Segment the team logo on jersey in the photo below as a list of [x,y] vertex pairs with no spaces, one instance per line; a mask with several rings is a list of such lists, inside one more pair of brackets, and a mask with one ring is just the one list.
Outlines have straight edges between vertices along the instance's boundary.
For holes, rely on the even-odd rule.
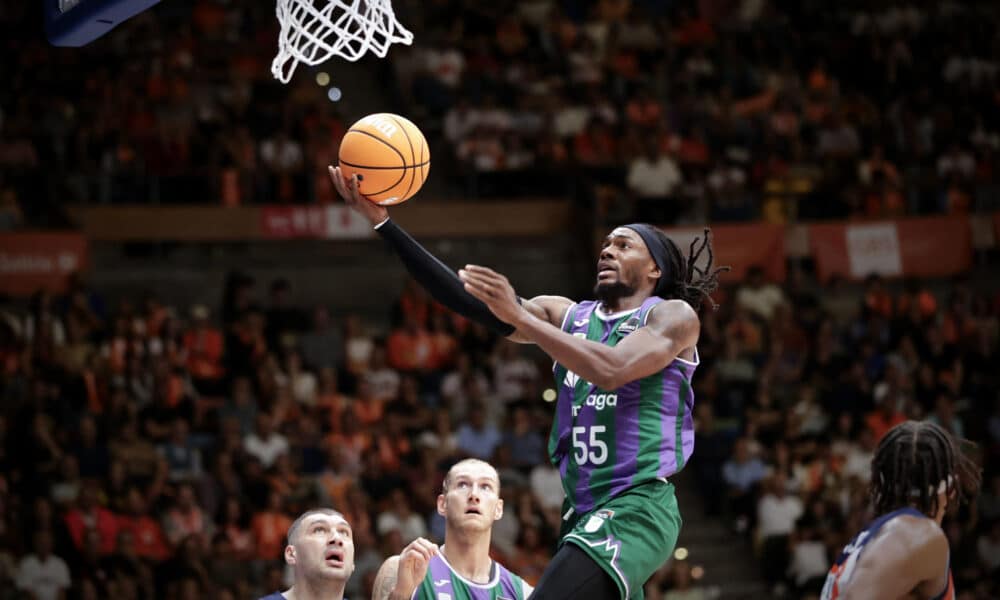
[[451,581],[448,579],[440,579],[442,580],[437,580],[432,583],[436,587],[440,587],[449,583]]
[[590,533],[594,533],[602,527],[606,520],[613,518],[614,510],[603,509],[596,512],[590,516],[584,528],[585,532]]
[[581,320],[574,320],[573,322],[573,326],[576,327],[581,327],[589,324],[589,319],[585,319]]
[[633,316],[617,328],[617,332],[622,336],[627,335],[633,332],[640,327],[640,320],[638,316]]

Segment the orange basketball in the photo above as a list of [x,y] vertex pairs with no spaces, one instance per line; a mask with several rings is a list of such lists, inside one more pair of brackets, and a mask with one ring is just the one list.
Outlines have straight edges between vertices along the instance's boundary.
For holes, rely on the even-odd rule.
[[359,177],[359,189],[361,194],[376,204],[387,206],[402,203],[414,195],[423,185],[430,167],[430,152],[422,132],[410,121],[398,115],[387,113],[377,113],[366,116],[353,124],[342,140],[339,151],[339,165],[344,176],[349,179],[356,173]]

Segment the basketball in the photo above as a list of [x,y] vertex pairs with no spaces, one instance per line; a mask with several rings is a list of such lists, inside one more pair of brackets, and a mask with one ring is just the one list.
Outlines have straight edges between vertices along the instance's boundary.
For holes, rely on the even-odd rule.
[[384,206],[400,204],[414,195],[423,185],[430,167],[430,153],[424,136],[417,126],[404,117],[388,113],[377,113],[366,116],[354,123],[345,135],[339,149],[339,165],[344,176],[349,179],[356,173],[359,177],[359,192],[374,203]]

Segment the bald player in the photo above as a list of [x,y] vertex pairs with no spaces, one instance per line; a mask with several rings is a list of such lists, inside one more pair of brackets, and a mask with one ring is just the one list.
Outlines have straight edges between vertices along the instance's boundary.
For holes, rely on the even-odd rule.
[[259,600],[344,600],[344,590],[347,582],[354,570],[354,546],[351,526],[341,513],[331,509],[321,508],[306,511],[292,523],[287,534],[288,543],[284,552],[285,562],[294,568],[294,584],[286,592],[275,592]]
[[437,503],[438,511],[446,520],[445,544],[440,547],[420,537],[408,545],[400,555],[391,557],[384,562],[376,577],[372,600],[438,600],[442,598],[481,600],[504,598],[511,600],[525,600],[533,589],[519,577],[491,559],[489,553],[493,523],[503,516],[503,501],[500,497],[500,481],[496,469],[486,462],[476,459],[466,459],[455,464],[447,473]]

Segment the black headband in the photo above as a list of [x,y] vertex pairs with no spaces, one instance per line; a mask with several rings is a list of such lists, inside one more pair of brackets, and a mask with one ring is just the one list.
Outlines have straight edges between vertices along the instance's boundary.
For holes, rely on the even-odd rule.
[[650,225],[643,223],[635,223],[622,226],[636,232],[643,240],[649,252],[660,271],[661,275],[654,289],[654,295],[662,297],[666,287],[672,276],[670,268],[669,248],[657,229]]

